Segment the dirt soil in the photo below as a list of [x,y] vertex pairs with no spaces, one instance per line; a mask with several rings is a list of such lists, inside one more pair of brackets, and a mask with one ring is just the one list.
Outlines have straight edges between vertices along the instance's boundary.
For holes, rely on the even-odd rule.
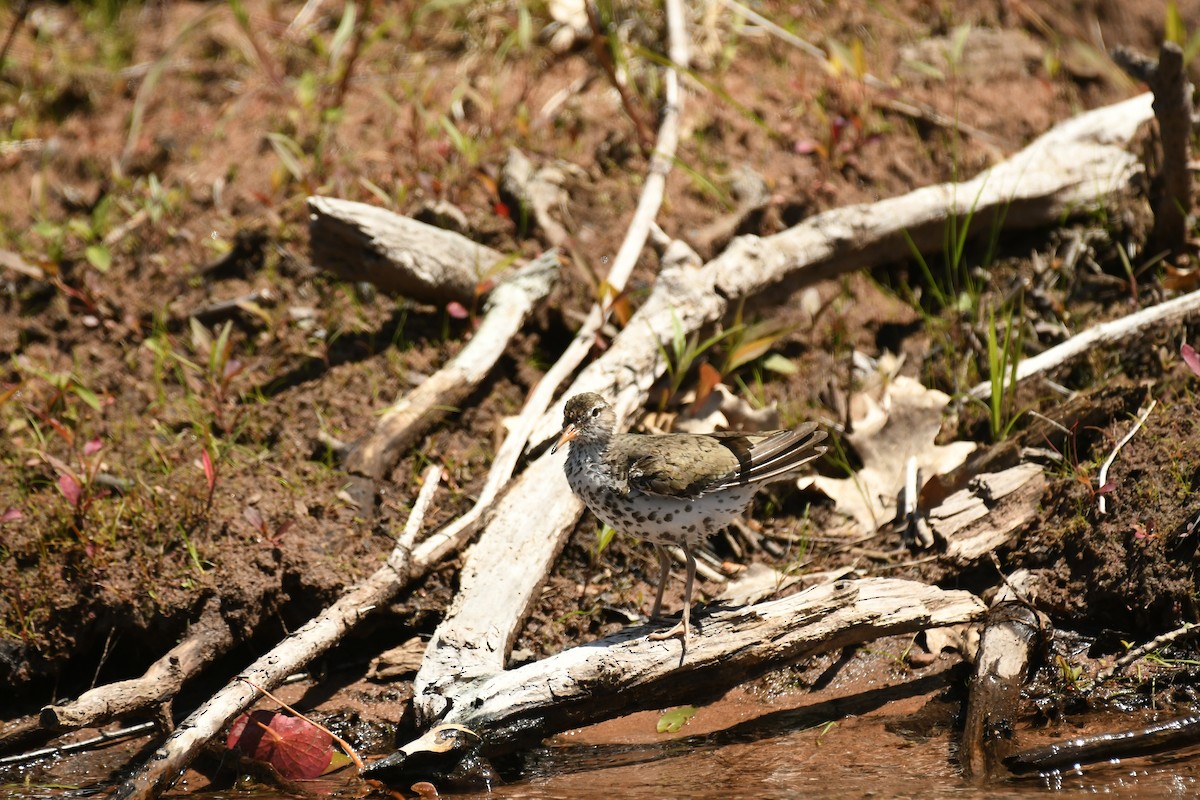
[[[175,703],[178,714],[380,565],[406,519],[425,465],[444,464],[449,478],[429,519],[430,528],[462,515],[483,483],[503,426],[578,326],[623,238],[649,162],[633,116],[652,132],[661,92],[662,13],[658,6],[617,4],[608,42],[551,47],[549,13],[543,4],[361,4],[352,20],[330,2],[296,25],[303,2],[35,4],[22,21],[10,7],[0,19],[15,26],[0,82],[0,258],[0,687],[0,719],[14,719],[101,684],[139,675],[214,604],[240,635],[239,645]],[[835,56],[829,67],[719,3],[695,4],[682,141],[657,223],[710,258],[738,234],[773,234],[817,212],[974,175],[1070,115],[1137,94],[1103,52],[1117,42],[1154,53],[1164,28],[1162,3],[1117,1],[764,4],[756,10]],[[1094,354],[1053,377],[1073,398],[1039,385],[1010,399],[1011,441],[1059,453],[1035,522],[998,557],[1005,573],[1028,568],[1038,579],[1037,607],[1058,627],[1079,633],[1097,659],[1200,617],[1194,564],[1200,455],[1194,376],[1177,356],[1190,331],[1175,329]],[[753,406],[777,406],[781,425],[842,419],[852,353],[903,355],[902,373],[955,396],[987,376],[986,309],[1015,308],[1023,353],[1034,354],[1076,332],[1195,287],[1193,256],[1158,261],[1142,250],[1150,214],[1141,197],[1053,229],[968,243],[961,263],[934,257],[927,272],[905,251],[887,268],[823,283],[792,298],[759,298],[745,313],[777,324],[783,335],[725,381]],[[353,505],[331,440],[352,441],[370,430],[379,410],[452,357],[471,336],[475,309],[428,306],[325,275],[309,261],[305,197],[314,193],[361,201],[448,226],[506,254],[532,258],[550,243],[499,191],[501,166],[513,146],[541,165],[567,164],[563,278],[483,386],[401,458],[376,508]],[[812,572],[841,567],[982,591],[998,582],[992,564],[965,570],[911,553],[892,529],[850,541],[829,502],[814,491],[757,500],[753,536],[714,540],[714,556],[736,570],[755,562]],[[619,536],[599,553],[596,520],[585,514],[516,646],[515,660],[533,659],[619,630],[647,608],[658,574],[651,549]],[[378,652],[432,632],[452,597],[459,560],[451,559],[324,658],[318,710],[345,718],[366,749],[387,750],[410,687],[363,679]],[[1118,458],[1106,517],[1095,512],[1098,468],[1149,397],[1159,405]],[[942,436],[994,445],[985,412],[965,402]],[[626,293],[633,308],[647,295],[659,265],[648,247]],[[675,393],[660,386],[649,410],[680,411],[697,379],[693,370]],[[954,124],[940,124],[900,111],[896,101],[936,109]],[[615,49],[627,103],[601,66]],[[766,200],[747,214],[737,206],[757,182]],[[719,367],[734,348],[729,338],[702,357]],[[1062,424],[1060,436],[1029,432],[1041,416]],[[1181,661],[1159,683],[1192,684]],[[1200,20],[1200,0],[1179,3],[1182,20]],[[895,88],[881,93],[859,79],[869,72]],[[682,582],[671,581],[666,607],[679,609]],[[817,470],[845,476],[832,459]]]

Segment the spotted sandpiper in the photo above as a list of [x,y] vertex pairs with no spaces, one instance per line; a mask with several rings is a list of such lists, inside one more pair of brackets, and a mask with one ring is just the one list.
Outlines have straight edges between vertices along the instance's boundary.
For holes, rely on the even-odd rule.
[[568,442],[572,443],[564,468],[570,486],[601,521],[616,529],[653,543],[661,570],[651,618],[658,618],[670,566],[665,545],[678,545],[685,551],[687,568],[682,619],[674,628],[650,635],[653,640],[688,636],[691,600],[696,564],[691,550],[742,514],[759,488],[766,484],[794,477],[806,463],[820,456],[827,448],[818,445],[827,435],[811,422],[792,430],[756,433],[664,434],[652,435],[616,432],[616,415],[606,401],[594,392],[572,396],[565,405],[563,430],[552,452]]

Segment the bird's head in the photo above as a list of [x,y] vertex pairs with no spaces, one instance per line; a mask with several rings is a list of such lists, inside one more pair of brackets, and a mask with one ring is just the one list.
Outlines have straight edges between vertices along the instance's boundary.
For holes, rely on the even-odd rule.
[[596,444],[605,442],[612,434],[616,426],[616,416],[613,410],[600,395],[593,393],[584,393],[571,397],[566,403],[564,409],[564,424],[560,437],[551,450],[552,454],[569,441],[578,441],[582,444]]

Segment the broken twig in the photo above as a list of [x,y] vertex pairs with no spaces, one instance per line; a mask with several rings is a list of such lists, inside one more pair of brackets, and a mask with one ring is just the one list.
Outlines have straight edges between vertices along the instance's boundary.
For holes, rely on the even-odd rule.
[[1100,514],[1106,514],[1107,478],[1108,471],[1119,452],[1133,437],[1142,426],[1156,405],[1157,400],[1152,400],[1149,404],[1139,415],[1134,425],[1112,450],[1100,469],[1098,479],[1098,510]]

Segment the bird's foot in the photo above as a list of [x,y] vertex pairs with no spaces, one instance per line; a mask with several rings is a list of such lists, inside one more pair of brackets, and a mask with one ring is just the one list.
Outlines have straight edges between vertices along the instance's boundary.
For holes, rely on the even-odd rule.
[[688,625],[683,621],[681,621],[672,628],[666,631],[661,631],[649,634],[648,639],[652,641],[661,641],[673,638],[678,638],[682,640],[686,643],[689,631]]

